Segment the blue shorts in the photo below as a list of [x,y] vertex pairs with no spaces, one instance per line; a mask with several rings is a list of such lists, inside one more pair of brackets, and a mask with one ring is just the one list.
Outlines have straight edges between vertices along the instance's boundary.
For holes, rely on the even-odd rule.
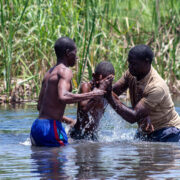
[[166,127],[161,129],[160,129],[153,132],[149,134],[142,134],[142,133],[137,131],[136,136],[135,134],[135,138],[140,139],[144,141],[161,142],[180,142],[180,129],[179,129],[175,127]]
[[40,119],[36,119],[33,123],[31,128],[31,132],[30,136],[32,144],[32,145],[41,146],[48,146],[52,147],[63,146],[66,144],[68,144],[68,140],[67,135],[61,123],[62,122],[56,121],[58,120]]

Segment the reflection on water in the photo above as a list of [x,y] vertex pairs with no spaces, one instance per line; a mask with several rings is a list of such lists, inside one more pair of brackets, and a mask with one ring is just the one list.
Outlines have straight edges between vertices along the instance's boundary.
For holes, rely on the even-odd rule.
[[174,144],[138,143],[129,143],[127,144],[123,143],[101,144],[95,143],[88,142],[84,143],[81,143],[67,147],[61,148],[32,148],[32,152],[31,156],[32,160],[32,166],[33,170],[30,172],[37,174],[36,176],[43,178],[52,179],[65,179],[69,178],[84,179],[114,178],[115,179],[123,178],[128,179],[132,179],[165,178],[180,177],[179,169],[180,165],[179,161],[180,159],[180,151],[179,146]]
[[104,177],[103,172],[103,171],[100,167],[101,163],[100,154],[100,145],[96,143],[94,145],[93,143],[88,145],[86,144],[81,144],[80,146],[76,146],[74,149],[76,150],[75,163],[75,164],[78,168],[78,173],[77,171],[76,178],[79,179],[83,179],[99,177],[99,178]]
[[[22,105],[20,106],[6,106],[0,107],[1,118],[0,119],[0,140],[1,144],[0,149],[0,160],[1,164],[0,171],[0,179],[82,179],[169,179],[180,179],[180,143],[153,143],[136,141],[132,140],[136,130],[136,125],[131,125],[122,120],[109,106],[106,112],[100,123],[99,132],[99,142],[81,141],[69,141],[71,142],[68,146],[57,148],[35,147],[30,147],[29,135],[31,124],[37,116],[36,106],[32,105]],[[66,112],[69,117],[74,118],[76,117],[76,107],[69,107]],[[176,104],[178,113],[180,114],[180,105]]]
[[31,155],[32,161],[33,159],[32,166],[32,173],[40,174],[38,176],[43,178],[52,179],[67,178],[68,176],[65,171],[64,169],[64,165],[67,160],[65,154],[61,153],[61,148],[53,148],[35,147],[31,147],[32,152]]

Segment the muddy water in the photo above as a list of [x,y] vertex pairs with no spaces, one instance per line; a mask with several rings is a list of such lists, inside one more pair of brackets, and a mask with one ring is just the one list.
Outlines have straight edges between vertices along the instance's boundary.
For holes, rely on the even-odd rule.
[[[1,113],[0,123],[0,179],[169,179],[180,179],[180,143],[155,143],[136,141],[132,140],[136,130],[136,125],[131,125],[122,120],[110,107],[108,107],[103,118],[102,118],[99,130],[99,142],[81,141],[75,141],[64,147],[58,148],[31,147],[29,139],[29,134],[32,123],[37,116],[36,105],[26,105],[24,106],[0,106],[0,115]],[[66,115],[73,118],[76,117],[76,107],[69,107],[66,111]],[[176,109],[180,115],[180,101],[175,101]],[[69,130],[67,126],[65,130]]]

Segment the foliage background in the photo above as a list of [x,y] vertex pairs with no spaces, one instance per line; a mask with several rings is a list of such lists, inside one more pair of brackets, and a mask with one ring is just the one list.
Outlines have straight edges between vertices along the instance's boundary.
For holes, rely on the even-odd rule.
[[56,63],[56,59],[53,47],[58,37],[63,36],[67,36],[74,39],[77,45],[79,60],[77,65],[74,69],[74,76],[73,80],[74,92],[76,92],[81,81],[90,79],[95,66],[99,62],[105,60],[111,61],[115,67],[116,73],[115,82],[127,68],[126,60],[129,49],[137,44],[146,44],[152,47],[155,54],[154,66],[169,85],[172,91],[180,92],[179,86],[180,74],[180,0],[0,0],[0,65],[1,95],[4,94],[7,101],[12,100],[17,101],[17,97],[22,99],[27,98],[34,99],[38,96],[41,85],[42,78],[47,70]]

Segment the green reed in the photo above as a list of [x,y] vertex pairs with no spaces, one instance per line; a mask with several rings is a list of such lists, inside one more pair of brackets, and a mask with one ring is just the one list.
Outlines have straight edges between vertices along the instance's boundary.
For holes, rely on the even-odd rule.
[[147,44],[151,46],[155,53],[155,58],[154,65],[163,78],[170,82],[173,79],[180,79],[180,23],[180,0],[125,0],[70,0],[62,1],[52,0],[48,1],[36,0],[17,0],[9,1],[1,0],[0,6],[0,41],[1,45],[0,52],[0,67],[1,79],[4,83],[4,88],[8,95],[14,87],[11,82],[12,78],[21,79],[21,83],[28,83],[32,86],[37,97],[41,85],[41,81],[46,71],[57,62],[53,48],[54,43],[59,36],[68,36],[74,39],[77,45],[79,59],[76,68],[74,68],[74,74],[73,83],[75,91],[78,89],[79,85],[82,81],[91,79],[93,70],[97,63],[103,60],[111,61],[115,67],[116,75],[115,81],[120,77],[127,67],[126,61],[128,52],[131,47],[137,44]]
[[[2,35],[1,33],[2,41],[1,43],[3,48],[2,49],[4,67],[3,71],[4,69],[5,88],[6,92],[7,93],[9,94],[11,90],[11,86],[12,70],[11,71],[12,65],[12,60],[13,42],[14,36],[18,29],[28,4],[28,0],[26,0],[23,7],[21,12],[18,12],[20,16],[16,16],[18,17],[14,19],[12,18],[13,14],[10,10],[8,15],[8,13],[4,11],[4,8],[7,9],[13,8],[10,6],[9,0],[6,5],[7,6],[2,6],[4,5],[2,1],[1,2],[1,29]],[[8,32],[6,32],[7,30],[8,28]]]

